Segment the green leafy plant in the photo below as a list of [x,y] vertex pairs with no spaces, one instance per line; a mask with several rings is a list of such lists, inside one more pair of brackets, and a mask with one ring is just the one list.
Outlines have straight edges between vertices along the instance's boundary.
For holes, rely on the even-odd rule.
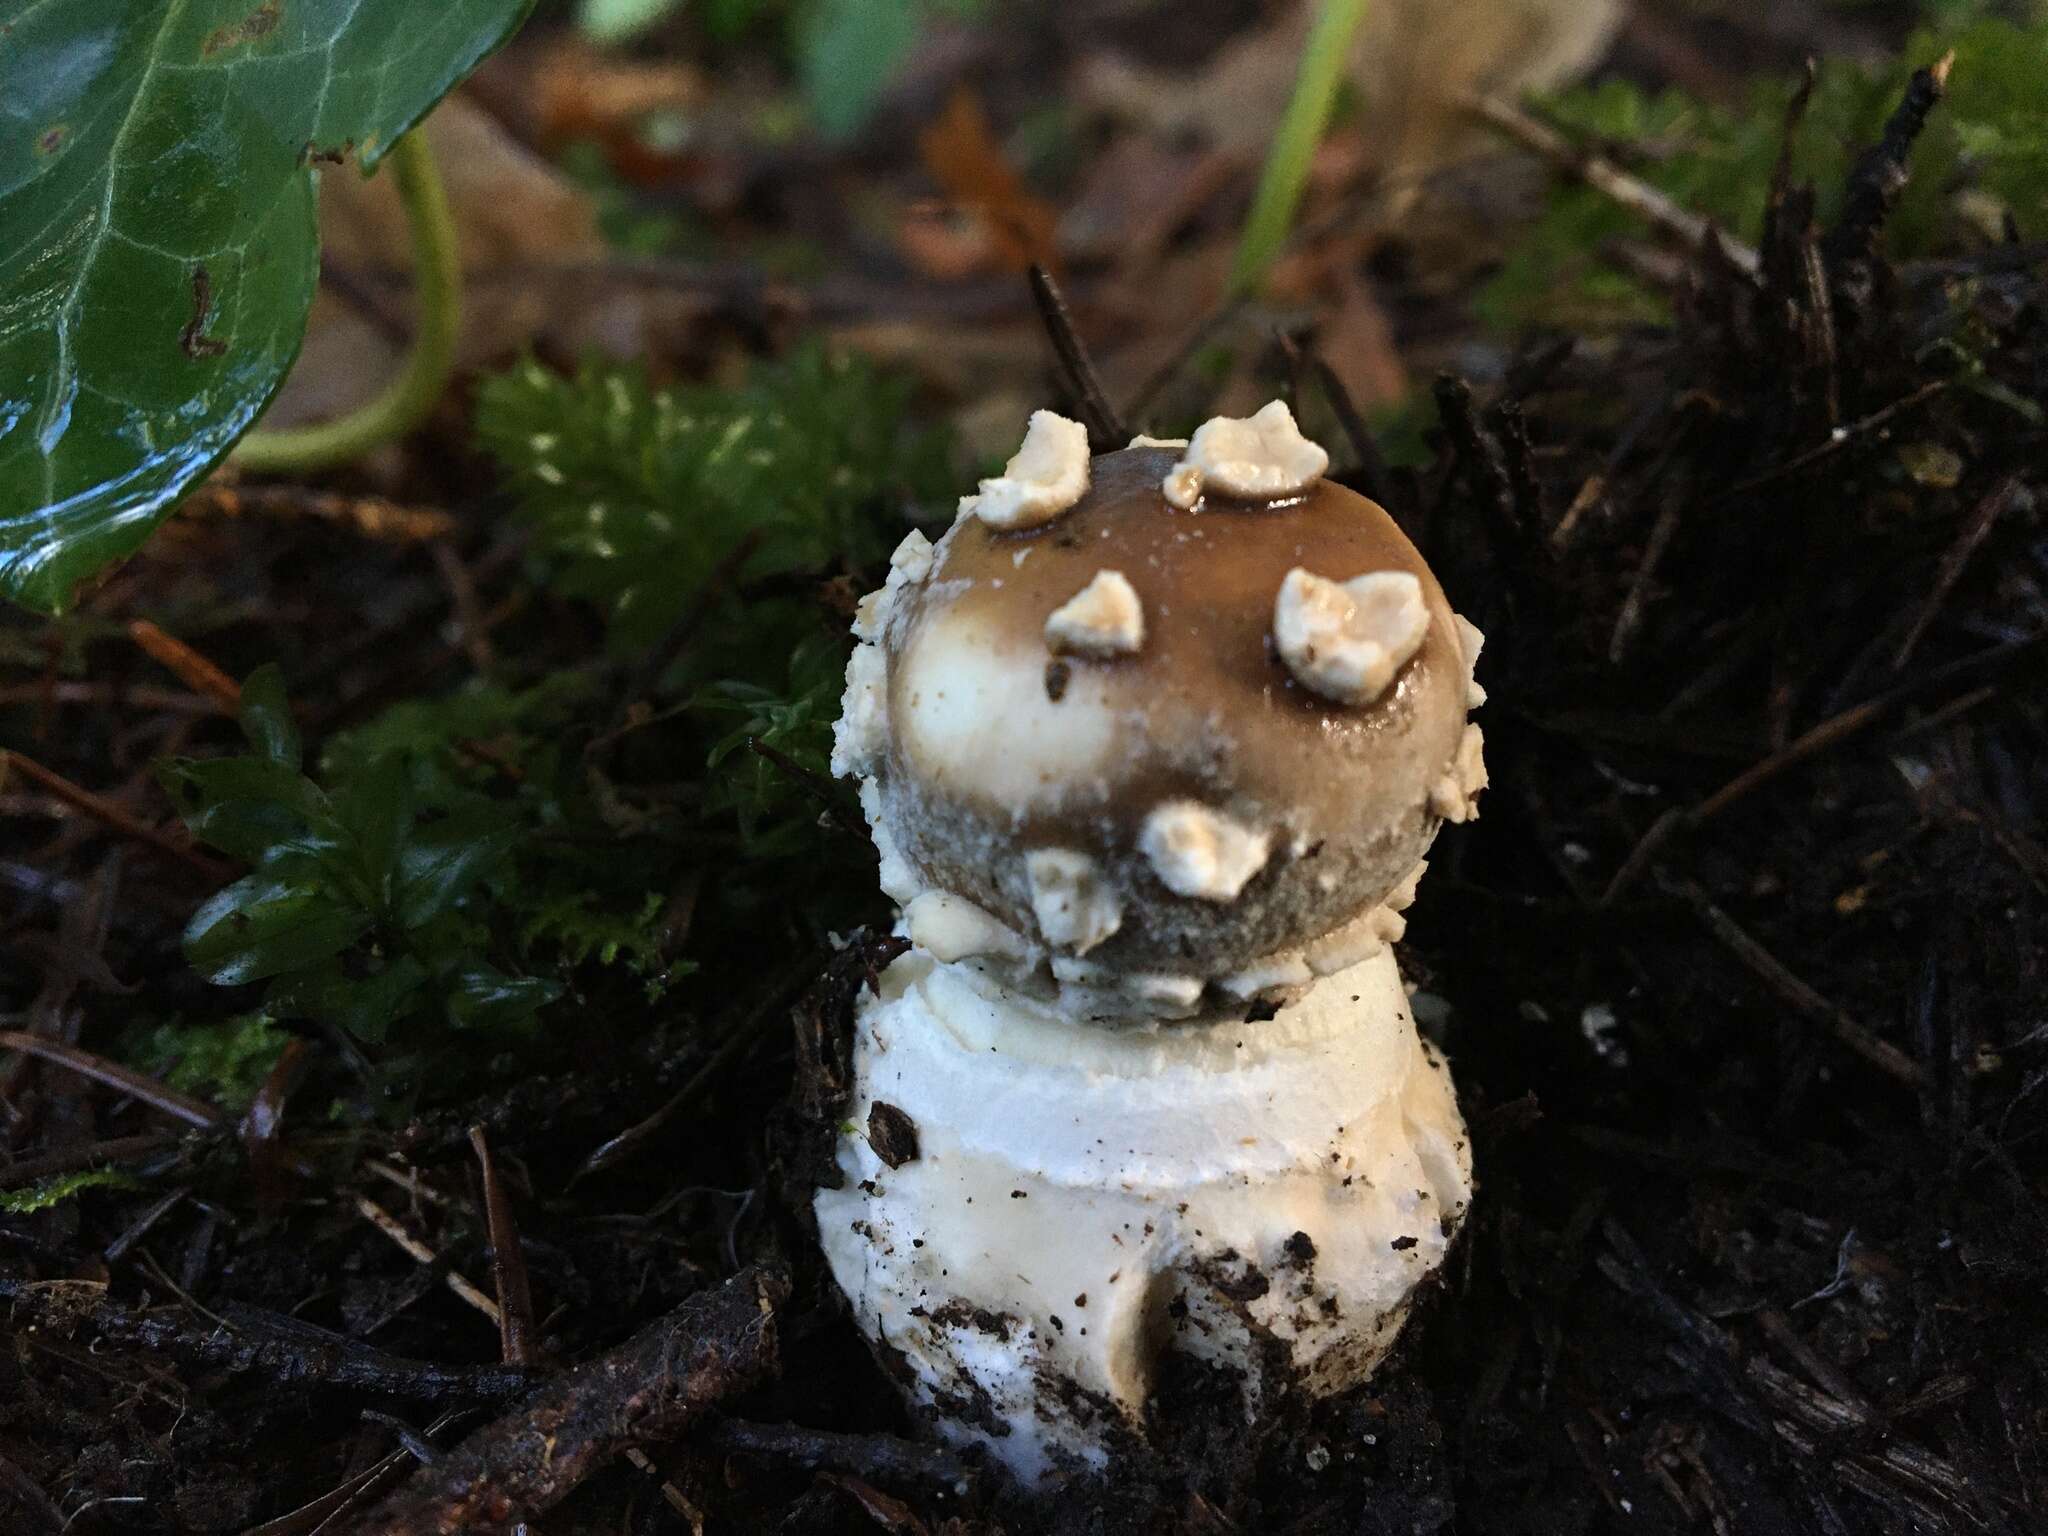
[[22,7],[0,31],[0,230],[0,377],[14,382],[0,395],[0,594],[50,610],[62,608],[79,580],[137,547],[176,502],[257,420],[295,359],[317,278],[316,184],[321,162],[353,158],[368,172],[451,87],[518,26],[533,0],[260,0],[112,0]]
[[[478,438],[504,469],[522,519],[535,529],[534,552],[555,591],[590,601],[607,613],[615,646],[630,651],[655,642],[697,604],[720,595],[707,591],[723,562],[742,551],[741,568],[723,572],[727,589],[767,575],[876,565],[910,525],[906,513],[942,494],[952,479],[943,438],[904,430],[908,382],[813,344],[755,372],[740,388],[652,389],[638,371],[591,363],[568,379],[530,362],[485,383],[476,408]],[[721,664],[748,675],[748,657],[758,655],[743,622],[698,626],[711,677]],[[748,604],[747,614],[785,624],[788,614],[772,604]]]
[[[1914,147],[1915,172],[1885,230],[1893,254],[1906,258],[1938,249],[1958,226],[1951,207],[1958,187],[1972,185],[2032,229],[2048,211],[2048,118],[2040,107],[2040,81],[2048,76],[2048,21],[2020,27],[2002,20],[1979,20],[1952,33],[1924,32],[1913,37],[1897,61],[1881,67],[1841,59],[1823,62],[1793,145],[1793,173],[1823,195],[1819,216],[1826,221],[1855,157],[1879,136],[1913,69],[1954,50],[1945,100]],[[1747,241],[1759,236],[1793,81],[1758,81],[1739,107],[1714,106],[1675,90],[1650,94],[1625,81],[1609,80],[1549,99],[1544,114],[1584,143],[1623,161],[1634,174]],[[1664,296],[1602,259],[1602,245],[1641,232],[1633,216],[1590,187],[1562,184],[1551,193],[1544,214],[1521,236],[1478,300],[1482,316],[1505,330],[1535,322],[1581,328],[1666,318]]]
[[216,1021],[188,1021],[137,1026],[126,1033],[120,1057],[179,1090],[202,1095],[231,1112],[238,1112],[249,1103],[276,1062],[290,1036],[261,1010]]
[[184,936],[187,955],[202,974],[222,986],[267,981],[266,1012],[275,1019],[306,1018],[342,1029],[359,1042],[379,1045],[396,1027],[476,1030],[521,1024],[562,991],[559,981],[494,965],[487,888],[507,880],[521,823],[514,808],[475,791],[458,790],[413,772],[412,754],[401,750],[367,754],[324,788],[301,772],[301,746],[277,669],[266,666],[246,680],[240,718],[250,755],[164,765],[163,780],[197,838],[250,866],[250,873],[221,890],[195,913]]

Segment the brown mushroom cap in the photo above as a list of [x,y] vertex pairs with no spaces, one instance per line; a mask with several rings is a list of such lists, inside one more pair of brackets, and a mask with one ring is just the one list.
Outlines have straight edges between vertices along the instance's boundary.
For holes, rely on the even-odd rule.
[[[1363,918],[1412,871],[1440,824],[1430,793],[1454,767],[1464,731],[1470,666],[1452,610],[1419,554],[1380,506],[1325,479],[1272,503],[1207,499],[1191,512],[1169,506],[1160,486],[1181,455],[1173,448],[1136,447],[1094,458],[1087,492],[1067,513],[1037,527],[1003,532],[965,515],[939,543],[928,575],[897,590],[880,631],[888,730],[870,810],[920,884],[973,902],[1042,951],[1072,955],[1042,933],[1025,860],[1034,850],[1070,850],[1092,858],[1121,916],[1114,932],[1086,950],[1086,961],[1109,972],[1220,979]],[[1341,581],[1372,571],[1409,571],[1420,581],[1430,618],[1422,643],[1379,698],[1355,707],[1317,696],[1291,675],[1272,642],[1275,596],[1294,567]],[[1140,846],[1152,812],[1173,801],[1195,802],[1269,842],[1265,860],[1233,898],[1175,893]],[[1143,640],[1134,653],[1056,654],[1047,646],[1046,620],[1104,571],[1120,572],[1143,604]]]

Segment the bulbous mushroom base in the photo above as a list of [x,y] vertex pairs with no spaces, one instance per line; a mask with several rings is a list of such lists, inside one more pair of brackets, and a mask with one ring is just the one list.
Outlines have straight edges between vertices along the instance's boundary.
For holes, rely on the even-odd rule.
[[814,1204],[827,1259],[870,1342],[948,1439],[981,1442],[1026,1484],[1067,1469],[1102,1469],[1118,1444],[1143,1436],[1162,1362],[1179,1351],[1237,1377],[1248,1422],[1283,1392],[1334,1393],[1365,1379],[1393,1344],[1416,1286],[1438,1267],[1472,1194],[1469,1149],[1444,1062],[1419,1037],[1390,951],[1323,980],[1272,1019],[1108,1028],[1072,1022],[974,968],[913,951],[891,964],[857,1020],[855,1100],[837,1153],[844,1186],[820,1191]]

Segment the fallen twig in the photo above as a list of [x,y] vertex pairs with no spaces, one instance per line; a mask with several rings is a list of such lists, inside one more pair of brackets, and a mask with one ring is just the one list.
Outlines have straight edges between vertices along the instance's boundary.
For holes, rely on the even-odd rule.
[[218,881],[229,873],[225,867],[186,844],[142,822],[111,799],[90,791],[17,751],[0,751],[0,782],[4,782],[9,771],[17,772],[67,805],[97,821],[119,835],[144,844],[178,860]]
[[232,1376],[254,1376],[278,1388],[354,1390],[413,1401],[498,1402],[530,1389],[543,1377],[527,1367],[448,1365],[405,1358],[281,1319],[273,1321],[253,1308],[237,1307],[226,1329],[218,1321],[174,1307],[135,1312],[110,1299],[105,1283],[86,1281],[30,1281],[0,1278],[0,1300],[10,1304],[9,1325],[15,1332],[46,1331],[67,1337],[83,1329],[109,1347],[169,1356],[196,1368]]
[[671,1098],[647,1117],[597,1147],[578,1170],[570,1184],[614,1166],[630,1157],[683,1107],[691,1102],[722,1070],[762,1039],[759,1027],[770,1013],[790,1005],[805,991],[829,958],[823,952],[814,952],[742,1017],[726,1027],[724,1039],[708,1060]]
[[66,1531],[68,1526],[60,1510],[49,1499],[37,1483],[9,1459],[0,1455],[0,1491],[41,1523],[43,1529],[58,1533]]
[[277,519],[304,518],[348,527],[360,535],[376,541],[405,544],[427,543],[451,537],[459,526],[452,513],[436,508],[408,506],[378,495],[343,495],[289,482],[242,485],[234,483],[232,470],[222,470],[180,504],[180,519],[207,515],[229,520],[250,517]]
[[[416,1261],[431,1268],[440,1258],[432,1248],[409,1231],[392,1213],[366,1196],[358,1195],[353,1202],[358,1213]],[[443,1277],[448,1290],[503,1329],[503,1316],[499,1305],[460,1273],[450,1269]]]
[[[245,1531],[242,1536],[317,1536],[367,1502],[387,1492],[416,1460],[415,1452],[402,1441],[399,1447],[337,1487],[293,1511]],[[462,1411],[441,1414],[418,1439],[428,1443],[463,1417]]]
[[1896,416],[1946,390],[1951,381],[1938,379],[1918,386],[1906,395],[1853,422],[1834,428],[1821,443],[1769,469],[1738,483],[1707,504],[1707,511],[1717,510],[1758,489],[1791,476],[1834,455],[1888,423]]
[[536,1322],[524,1255],[510,1201],[481,1124],[472,1124],[468,1134],[479,1162],[492,1266],[500,1314],[501,1355],[507,1364],[524,1365],[534,1360],[536,1348]]
[[129,636],[140,649],[175,675],[195,692],[212,700],[221,713],[233,717],[240,708],[240,686],[209,659],[185,642],[169,634],[150,621],[137,619],[128,625]]
[[143,1074],[64,1042],[16,1030],[0,1030],[0,1050],[20,1051],[65,1068],[127,1094],[175,1118],[202,1129],[210,1129],[218,1123],[219,1115],[211,1106]]
[[479,1431],[415,1476],[354,1528],[362,1536],[493,1536],[553,1507],[615,1456],[630,1448],[674,1438],[714,1405],[772,1375],[778,1368],[775,1309],[789,1292],[782,1274],[749,1267],[713,1291],[701,1293],[612,1352],[575,1368],[514,1411]]
[[1758,251],[1728,236],[1707,220],[1677,204],[1665,194],[1598,154],[1583,151],[1558,131],[1503,100],[1476,95],[1466,98],[1466,110],[1567,174],[1577,178],[1670,237],[1695,250],[1702,249],[1711,234],[1718,234],[1726,257],[1744,276],[1754,279],[1762,269]]
[[1304,348],[1294,337],[1283,331],[1278,340],[1295,372],[1307,371],[1314,379],[1359,460],[1355,471],[1365,495],[1398,517],[1391,475],[1372,431],[1343,382],[1317,348]]
[[1715,938],[1794,1011],[1822,1025],[1844,1045],[1902,1083],[1917,1089],[1925,1078],[1921,1067],[1896,1047],[1876,1037],[1866,1027],[1794,974],[1714,903],[1702,887],[1688,879],[1675,887]]
[[1955,586],[1972,556],[1988,537],[2000,517],[2012,506],[2021,488],[2021,478],[2015,474],[2001,481],[1974,509],[1959,536],[1943,555],[1934,585],[1892,659],[1893,671],[1903,669]]
[[1600,900],[1601,907],[1612,906],[1650,866],[1654,856],[1675,834],[1701,825],[1797,765],[1817,757],[1874,726],[1900,708],[1923,697],[2002,672],[2048,647],[2048,630],[2026,638],[1997,645],[1949,663],[1830,717],[1728,781],[1723,787],[1692,807],[1672,807],[1661,814],[1623,861]]

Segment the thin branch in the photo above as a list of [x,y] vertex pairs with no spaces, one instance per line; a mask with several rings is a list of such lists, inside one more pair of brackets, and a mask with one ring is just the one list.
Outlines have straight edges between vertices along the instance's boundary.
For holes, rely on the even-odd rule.
[[74,809],[108,827],[111,831],[168,855],[218,881],[228,872],[220,865],[181,842],[137,819],[113,800],[85,788],[17,751],[0,750],[0,783],[11,769]]
[[1757,250],[1732,238],[1711,222],[1680,206],[1667,195],[1598,154],[1583,151],[1555,129],[1501,99],[1475,95],[1465,98],[1466,110],[1570,176],[1580,180],[1689,249],[1703,250],[1711,233],[1718,237],[1727,260],[1747,278],[1756,279],[1762,268]]
[[632,1156],[682,1109],[692,1102],[717,1075],[760,1041],[760,1024],[775,1010],[789,1006],[807,989],[830,956],[814,951],[784,980],[724,1031],[725,1038],[705,1063],[668,1101],[641,1121],[603,1143],[582,1164],[570,1184],[614,1166]]
[[60,1509],[51,1501],[38,1484],[11,1460],[0,1455],[0,1491],[41,1523],[42,1528],[60,1535],[69,1528]]
[[1950,663],[1830,717],[1739,774],[1693,807],[1673,807],[1662,813],[1623,862],[1600,900],[1601,907],[1612,906],[1652,864],[1656,853],[1678,833],[1697,828],[1788,771],[1860,735],[1909,703],[1999,674],[2048,648],[2048,629],[2029,637],[1997,645]]
[[1041,264],[1033,263],[1028,272],[1032,296],[1073,398],[1094,443],[1100,450],[1122,448],[1131,435],[1106,393],[1061,292],[1053,277]]
[[1946,390],[1951,381],[1938,379],[1918,386],[1906,395],[1851,423],[1834,428],[1823,442],[1770,469],[1738,483],[1708,504],[1707,510],[1717,510],[1758,489],[1791,476],[1838,453],[1888,423],[1896,416]]
[[767,1424],[727,1418],[705,1428],[701,1442],[711,1450],[780,1461],[807,1470],[844,1472],[897,1486],[911,1485],[958,1496],[970,1492],[978,1477],[974,1466],[950,1450],[881,1434],[854,1434],[815,1429],[791,1424]]
[[873,836],[866,824],[850,814],[842,797],[833,784],[780,750],[756,737],[746,739],[749,750],[789,776],[796,786],[818,802],[823,812],[843,831],[860,843],[872,846]]
[[68,1069],[128,1095],[164,1113],[199,1128],[212,1129],[220,1120],[219,1112],[205,1102],[185,1094],[139,1072],[67,1043],[20,1031],[0,1030],[0,1050],[19,1051]]
[[1278,336],[1282,350],[1297,373],[1305,369],[1314,379],[1357,457],[1357,476],[1365,495],[1399,518],[1394,498],[1392,477],[1370,427],[1343,382],[1317,347],[1303,347],[1295,338],[1284,331]]
[[[430,1246],[410,1232],[392,1213],[366,1196],[358,1195],[353,1201],[356,1211],[418,1263],[431,1268],[439,1262],[439,1256]],[[450,1291],[502,1329],[503,1317],[498,1304],[460,1273],[450,1269],[444,1275],[444,1282]]]
[[224,1319],[215,1319],[175,1306],[136,1312],[111,1299],[104,1283],[84,1281],[30,1281],[0,1278],[0,1302],[9,1303],[8,1324],[16,1333],[38,1330],[69,1337],[81,1330],[112,1348],[168,1356],[196,1369],[237,1377],[252,1377],[284,1389],[318,1388],[357,1391],[421,1402],[454,1400],[500,1402],[529,1390],[544,1378],[531,1368],[497,1365],[449,1365],[406,1358],[243,1306]]
[[1876,1067],[1909,1087],[1919,1088],[1924,1080],[1923,1068],[1896,1047],[1872,1034],[1867,1028],[1796,975],[1711,901],[1704,889],[1689,879],[1676,888],[1715,938],[1794,1011],[1826,1028],[1836,1039]]
[[507,1533],[558,1504],[615,1456],[637,1446],[677,1438],[708,1410],[778,1371],[776,1309],[789,1293],[786,1276],[750,1267],[715,1290],[699,1294],[610,1353],[579,1365],[510,1414],[477,1432],[413,1478],[354,1528],[362,1536],[441,1536],[458,1531],[480,1536]]
[[203,515],[225,519],[256,518],[277,520],[306,519],[343,526],[373,541],[406,544],[430,543],[454,536],[459,526],[453,515],[443,509],[406,505],[375,494],[339,494],[293,483],[237,484],[229,471],[222,471],[187,497],[178,510],[181,520]]
[[2016,474],[2006,478],[1976,506],[1958,538],[1944,554],[1934,584],[1892,660],[1893,671],[1903,669],[1954,588],[1970,560],[1992,532],[1994,526],[2015,501],[2021,488],[2021,477]]
[[1707,821],[1785,771],[1861,733],[1907,703],[1965,681],[1974,682],[1984,673],[1994,674],[2048,646],[2048,630],[2034,636],[1996,646],[1958,660],[1829,718],[1737,777],[1700,803],[1690,816],[1694,822]]
[[501,1353],[506,1364],[531,1364],[536,1354],[536,1324],[528,1274],[514,1214],[481,1123],[469,1127],[469,1137],[480,1166],[492,1267],[500,1313]]
[[169,634],[150,621],[137,619],[128,625],[129,636],[140,649],[175,675],[193,691],[212,700],[221,713],[233,717],[240,708],[241,686],[210,660],[187,643]]

